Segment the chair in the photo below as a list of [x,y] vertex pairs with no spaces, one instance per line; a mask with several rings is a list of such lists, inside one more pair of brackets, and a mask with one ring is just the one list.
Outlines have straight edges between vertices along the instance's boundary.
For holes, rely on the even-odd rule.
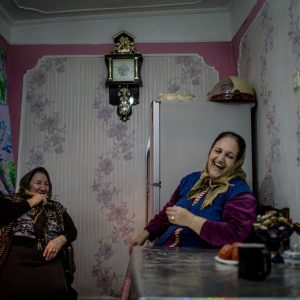
[[65,271],[66,276],[67,284],[70,285],[73,283],[74,279],[74,274],[76,270],[76,267],[74,259],[74,250],[72,244],[69,244],[65,246],[62,251],[63,255],[63,263]]

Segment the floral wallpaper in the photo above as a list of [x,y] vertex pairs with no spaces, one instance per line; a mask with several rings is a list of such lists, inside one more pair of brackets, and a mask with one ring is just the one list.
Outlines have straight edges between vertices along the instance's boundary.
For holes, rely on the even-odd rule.
[[[240,45],[239,74],[255,88],[257,97],[257,105],[255,115],[255,130],[254,135],[256,139],[256,158],[257,196],[260,204],[273,205],[277,207],[289,207],[292,219],[300,220],[300,191],[298,186],[300,159],[300,123],[299,90],[293,90],[292,76],[300,67],[300,28],[299,24],[300,14],[300,5],[298,0],[281,1],[277,0],[268,0],[242,39]],[[292,241],[299,243],[298,237],[293,235]]]
[[66,60],[65,58],[59,59],[51,58],[47,58],[40,64],[39,68],[29,75],[27,80],[26,103],[28,104],[33,119],[33,123],[43,135],[43,139],[41,140],[39,145],[32,145],[30,152],[30,156],[26,162],[29,170],[45,164],[44,155],[47,153],[52,153],[58,155],[64,152],[63,146],[65,141],[65,124],[60,125],[62,118],[59,112],[46,113],[46,107],[51,107],[55,100],[50,100],[46,94],[40,91],[40,87],[42,87],[48,79],[49,73],[55,72],[59,75],[65,71],[64,63]]
[[[293,56],[294,63],[293,63],[295,71],[299,71],[300,73],[300,25],[299,20],[300,16],[298,12],[299,12],[300,6],[299,1],[294,0],[290,0],[289,3],[288,7],[289,21],[289,30],[288,34],[291,45]],[[296,115],[297,113],[297,130],[296,135],[298,144],[297,155],[297,165],[299,168],[300,164],[300,105],[298,105]]]
[[280,129],[280,125],[276,110],[276,105],[272,99],[272,92],[270,89],[268,81],[268,59],[272,52],[273,46],[273,32],[274,34],[273,25],[273,18],[272,11],[268,3],[260,16],[261,29],[264,37],[264,41],[262,51],[260,55],[261,64],[260,69],[260,79],[259,98],[262,103],[262,111],[264,116],[267,135],[270,142],[269,149],[265,156],[265,174],[262,183],[262,200],[265,204],[278,206],[277,205],[274,200],[272,188],[272,166],[280,160],[280,135],[279,137]]
[[176,58],[176,64],[181,67],[181,71],[178,75],[173,78],[169,80],[167,90],[168,93],[190,93],[190,85],[196,86],[203,85],[203,72],[203,61],[195,57],[186,56]]
[[[144,227],[146,220],[146,162],[145,155],[150,129],[150,112],[151,102],[162,93],[184,93],[194,95],[198,101],[206,101],[206,96],[209,91],[218,81],[218,74],[215,69],[205,64],[202,58],[196,55],[173,55],[151,56],[144,56],[142,75],[144,85],[140,90],[140,104],[133,106],[133,113],[128,122],[122,122],[116,112],[116,107],[109,104],[108,97],[108,90],[105,86],[107,73],[103,57],[92,56],[64,57],[43,57],[35,68],[27,73],[24,79],[21,135],[19,144],[20,150],[18,167],[20,176],[28,169],[38,165],[43,165],[50,171],[55,196],[68,210],[78,229],[78,237],[74,244],[77,268],[74,284],[81,299],[113,297],[118,298],[121,294],[129,258],[128,251],[128,242]],[[148,80],[156,74],[155,80]]]
[[107,102],[103,102],[104,95],[105,77],[99,83],[97,90],[97,94],[93,106],[96,111],[100,124],[106,123],[104,134],[113,141],[113,148],[109,151],[100,155],[98,160],[98,164],[95,170],[95,176],[93,188],[96,195],[96,199],[101,206],[102,211],[106,218],[107,222],[111,222],[113,230],[109,237],[102,237],[99,241],[98,251],[95,255],[95,264],[93,265],[92,274],[96,279],[96,285],[105,295],[116,296],[120,295],[120,291],[112,290],[112,282],[115,281],[119,282],[122,276],[121,274],[117,274],[111,267],[105,267],[104,263],[114,258],[114,245],[118,246],[120,240],[127,244],[130,240],[134,231],[135,223],[135,214],[130,212],[128,208],[128,203],[124,201],[118,201],[117,195],[121,194],[123,190],[115,186],[113,182],[108,179],[108,176],[115,171],[114,167],[113,160],[133,160],[133,149],[135,145],[135,139],[134,130],[130,131],[128,127],[128,123],[124,123],[115,120],[115,109]]

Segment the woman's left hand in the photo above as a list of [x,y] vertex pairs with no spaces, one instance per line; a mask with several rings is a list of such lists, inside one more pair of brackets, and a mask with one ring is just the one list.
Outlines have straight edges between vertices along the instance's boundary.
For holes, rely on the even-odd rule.
[[44,256],[46,261],[50,260],[56,257],[58,253],[61,249],[66,243],[66,237],[62,235],[59,236],[49,241],[47,245],[44,250],[43,255]]
[[190,222],[194,215],[186,209],[178,206],[167,207],[166,213],[168,217],[170,223],[179,225],[184,226],[189,226]]

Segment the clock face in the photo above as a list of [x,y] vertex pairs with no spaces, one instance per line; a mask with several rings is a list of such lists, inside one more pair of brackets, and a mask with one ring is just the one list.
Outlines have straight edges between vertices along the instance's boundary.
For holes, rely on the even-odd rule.
[[114,59],[112,62],[112,80],[115,81],[125,82],[128,81],[134,81],[135,79],[134,59]]

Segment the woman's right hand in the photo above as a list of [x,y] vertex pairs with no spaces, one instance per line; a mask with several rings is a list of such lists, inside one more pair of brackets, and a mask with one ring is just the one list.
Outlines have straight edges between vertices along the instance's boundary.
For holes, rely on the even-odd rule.
[[40,204],[41,202],[44,206],[47,202],[47,195],[45,194],[41,194],[35,193],[37,194],[33,194],[33,196],[31,198],[27,199],[28,203],[29,203],[30,207],[34,207]]
[[148,231],[144,230],[143,231],[142,233],[141,233],[131,241],[130,240],[129,247],[129,254],[133,253],[132,252],[133,247],[136,246],[142,246],[148,238],[150,234]]

